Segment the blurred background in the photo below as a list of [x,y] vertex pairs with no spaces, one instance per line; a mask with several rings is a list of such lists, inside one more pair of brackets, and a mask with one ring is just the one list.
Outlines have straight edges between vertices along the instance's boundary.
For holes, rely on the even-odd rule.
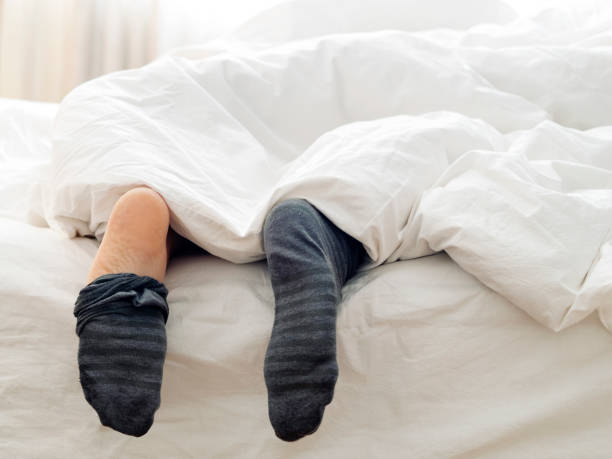
[[82,82],[111,71],[142,66],[172,48],[187,44],[206,42],[230,30],[259,11],[276,4],[278,0],[0,0],[0,97],[57,102],[75,86]]
[[[284,0],[0,0],[0,97],[58,102],[75,86],[94,77],[117,70],[142,66],[171,49],[176,47],[206,42],[230,31],[257,13]],[[506,0],[521,13],[530,14],[552,3],[570,3],[576,0]]]

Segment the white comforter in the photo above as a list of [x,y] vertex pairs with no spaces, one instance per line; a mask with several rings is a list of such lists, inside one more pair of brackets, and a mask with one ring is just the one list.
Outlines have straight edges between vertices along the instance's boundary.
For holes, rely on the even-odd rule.
[[143,183],[163,194],[172,211],[172,227],[213,254],[239,264],[262,259],[262,221],[275,202],[288,197],[304,197],[365,246],[373,265],[445,251],[465,270],[549,328],[559,331],[597,310],[608,330],[612,328],[612,45],[610,10],[570,27],[545,15],[531,22],[473,26],[465,30],[435,29],[420,32],[399,30],[319,35],[277,45],[228,39],[185,57],[178,54],[164,57],[143,68],[111,74],[81,85],[63,100],[56,120],[51,171],[43,192],[43,213],[51,225],[71,235],[102,235],[113,203],[128,189]]

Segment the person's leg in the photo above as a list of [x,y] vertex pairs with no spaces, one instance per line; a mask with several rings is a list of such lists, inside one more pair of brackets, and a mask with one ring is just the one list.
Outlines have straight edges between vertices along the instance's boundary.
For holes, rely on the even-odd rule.
[[75,305],[79,341],[78,359],[81,385],[86,399],[98,413],[101,423],[125,434],[139,436],[145,434],[152,424],[155,411],[159,408],[162,373],[166,350],[165,324],[168,314],[167,291],[163,283],[172,243],[177,236],[169,232],[169,210],[162,197],[150,188],[140,187],[129,191],[118,200],[112,211],[106,232],[90,271],[86,286],[80,292]]
[[336,357],[336,315],[343,285],[355,273],[365,254],[363,246],[356,240],[340,230],[313,206],[303,199],[289,199],[278,204],[271,210],[264,223],[264,244],[275,301],[275,314],[272,333],[265,356],[264,375],[268,393],[269,418],[277,436],[285,441],[293,441],[312,433],[319,427],[325,407],[331,402],[338,373]]

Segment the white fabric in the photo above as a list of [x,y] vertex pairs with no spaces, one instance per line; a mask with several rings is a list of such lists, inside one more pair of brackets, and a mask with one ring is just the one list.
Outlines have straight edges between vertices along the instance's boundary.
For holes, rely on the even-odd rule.
[[[420,31],[390,30],[346,33],[316,35],[330,25],[324,22],[308,34],[305,21],[298,30],[301,40],[282,43],[273,35],[251,45],[238,39],[244,31],[199,51],[208,58],[166,56],[140,69],[107,75],[78,87],[62,102],[55,124],[52,172],[44,196],[45,218],[69,236],[95,234],[100,240],[114,202],[128,189],[143,183],[160,192],[171,207],[173,228],[213,254],[239,264],[263,258],[261,230],[264,219],[273,204],[288,197],[305,197],[345,232],[362,242],[372,260],[370,267],[445,250],[461,267],[552,330],[562,330],[598,309],[606,326],[612,328],[609,297],[612,279],[609,258],[612,230],[612,81],[605,69],[612,68],[612,52],[605,46],[612,21],[612,8],[567,26],[561,15],[551,22],[550,12],[530,22],[513,19],[505,6],[490,2],[477,18],[460,16],[461,4],[450,2],[444,16],[437,14],[443,1],[422,7],[432,26],[451,28]],[[501,24],[480,24],[463,31],[457,28],[463,22],[491,21],[492,17]],[[353,25],[364,19],[362,10]],[[408,20],[406,30],[416,27]]]
[[16,219],[38,226],[48,226],[43,216],[41,188],[42,177],[46,175],[50,162],[52,122],[57,110],[57,104],[42,103],[0,98],[0,217]]
[[[40,188],[51,160],[50,131],[57,106],[0,100],[0,309],[3,319],[0,325],[0,456],[21,458],[58,457],[118,458],[221,457],[343,458],[402,457],[436,458],[607,457],[612,449],[612,384],[611,338],[594,313],[564,331],[552,333],[442,254],[390,263],[360,273],[345,286],[338,321],[338,359],[340,373],[335,395],[316,434],[289,445],[276,438],[268,422],[266,394],[262,371],[265,349],[272,325],[273,297],[265,262],[237,265],[209,255],[193,255],[171,261],[165,282],[169,289],[168,354],[164,372],[162,403],[150,432],[142,438],[127,437],[101,426],[95,413],[85,401],[78,381],[77,350],[73,305],[97,250],[97,242],[87,238],[71,238],[45,227]],[[484,121],[446,112],[351,125],[326,135],[331,147],[339,132],[363,131],[365,144],[377,146],[376,126],[450,163],[424,197],[436,212],[425,213],[416,208],[389,258],[430,249],[417,236],[423,227],[431,228],[433,246],[475,237],[470,225],[443,230],[444,194],[456,186],[464,197],[473,192],[475,184],[486,184],[495,198],[488,206],[499,206],[499,217],[506,218],[508,191],[521,179],[519,211],[531,211],[536,223],[546,215],[528,199],[532,189],[545,204],[557,197],[579,202],[588,211],[599,193],[581,187],[585,176],[606,191],[612,140],[607,126],[579,132],[549,120],[528,129],[502,134]],[[597,262],[577,294],[574,307],[610,298],[611,246],[603,244]],[[410,161],[410,150],[403,150],[396,160]],[[380,145],[392,145],[393,136],[384,135]],[[599,313],[610,324],[612,315],[606,308]],[[548,260],[557,262],[563,254],[551,252]],[[482,257],[475,251],[475,259],[463,258],[466,266]],[[75,219],[73,225],[91,231],[85,223]],[[461,154],[460,144],[476,149]],[[438,141],[450,151],[435,151]],[[606,32],[588,43],[606,40]],[[189,53],[209,52],[204,46]],[[256,35],[257,20],[249,26]],[[408,122],[411,128],[397,133]],[[305,9],[295,8],[301,18]],[[424,183],[428,177],[413,176]],[[333,159],[342,162],[341,152]]]
[[265,262],[237,265],[205,254],[179,258],[170,264],[165,284],[169,287],[168,349],[160,405],[152,429],[142,438],[127,437],[100,425],[97,415],[84,399],[79,383],[76,356],[78,345],[72,308],[78,291],[82,286],[98,246],[94,240],[85,238],[70,239],[47,228],[37,228],[20,221],[0,218],[0,293],[3,318],[0,329],[3,351],[0,355],[0,448],[3,456],[30,459],[41,457],[149,458],[198,457],[366,458],[415,456],[421,458],[457,457],[502,458],[531,457],[605,457],[611,448],[612,369],[611,338],[594,315],[559,334],[551,333],[457,266],[445,254],[388,264],[359,274],[346,285],[338,320],[339,381],[318,432],[293,444],[277,440],[267,418],[267,399],[262,367],[273,318],[273,297]]

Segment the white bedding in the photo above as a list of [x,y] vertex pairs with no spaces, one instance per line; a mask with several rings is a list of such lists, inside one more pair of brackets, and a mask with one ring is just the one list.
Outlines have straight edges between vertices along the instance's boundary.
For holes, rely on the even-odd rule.
[[267,400],[262,367],[273,316],[273,298],[264,261],[239,265],[206,254],[180,258],[170,265],[166,282],[169,289],[168,351],[162,389],[162,403],[149,434],[140,438],[127,437],[100,425],[97,415],[85,401],[78,380],[76,353],[78,345],[71,308],[98,246],[88,238],[69,239],[47,228],[37,228],[15,220],[0,219],[0,236],[4,274],[0,283],[4,317],[0,329],[4,352],[0,355],[0,451],[3,457],[36,458],[90,457],[94,458],[169,457],[294,458],[449,457],[482,458],[606,458],[611,450],[612,340],[594,315],[558,334],[544,328],[461,269],[444,254],[389,264],[359,275],[346,285],[338,322],[338,357],[340,374],[333,401],[327,409],[321,427],[315,434],[290,444],[277,440],[267,418]]
[[[114,73],[84,84],[67,96],[60,106],[54,130],[53,161],[43,203],[46,220],[69,235],[102,235],[114,201],[126,190],[143,183],[160,192],[170,205],[173,228],[213,254],[238,264],[263,259],[262,230],[264,218],[275,203],[289,197],[305,197],[339,227],[364,244],[374,266],[393,261],[416,258],[445,250],[461,267],[552,330],[562,330],[597,310],[606,326],[612,328],[612,140],[612,51],[580,34],[556,34],[537,23],[517,36],[515,23],[450,33],[440,29],[423,33],[393,30],[324,35],[267,47],[232,46],[229,40],[224,51],[203,59],[166,56],[140,69]],[[587,27],[593,40],[604,24],[612,27],[612,9],[608,9]]]
[[[267,13],[224,41],[180,52],[191,58],[165,58],[142,71],[116,74],[82,87],[65,101],[56,126],[56,149],[51,162],[50,126],[57,106],[0,100],[0,292],[4,317],[0,330],[4,351],[0,357],[0,456],[4,457],[357,457],[539,457],[605,458],[612,452],[610,407],[612,403],[612,339],[592,310],[610,303],[609,208],[612,115],[580,89],[582,80],[561,78],[539,88],[524,69],[519,72],[523,94],[509,87],[500,63],[486,65],[500,56],[481,47],[484,33],[488,45],[506,53],[503,65],[552,68],[573,52],[577,77],[590,64],[604,72],[611,57],[601,15],[558,33],[547,21],[528,23],[529,27],[477,26],[478,18],[449,24],[457,30],[432,30],[411,34],[396,32],[335,36],[268,48],[289,38],[265,22],[280,17]],[[98,246],[92,238],[69,238],[45,226],[48,222],[70,234],[102,234],[113,201],[126,189],[143,182],[163,192],[173,209],[173,226],[215,254],[240,263],[261,258],[258,228],[267,208],[281,196],[306,195],[342,227],[363,241],[374,262],[346,285],[338,322],[339,381],[319,431],[292,445],[277,440],[268,422],[262,362],[272,323],[273,298],[264,261],[238,265],[211,255],[194,255],[172,261],[168,271],[170,315],[161,407],[147,436],[133,439],[102,427],[82,395],[78,379],[73,304]],[[352,45],[388,44],[388,40],[405,40],[442,66],[456,84],[456,107],[395,105],[398,88],[374,87],[367,94],[386,96],[377,108],[355,100],[351,111],[323,112],[338,100],[322,97],[318,112],[288,111],[283,119],[277,111],[301,96],[311,107],[319,90],[337,96],[337,86],[308,87],[326,64],[341,76],[342,52]],[[263,105],[245,106],[249,94],[213,93],[216,104],[152,86],[142,72],[163,77],[171,64],[177,70],[206,70],[242,84],[260,82],[260,72],[231,72],[232,65],[265,65],[271,59],[297,59],[310,74],[291,74],[291,66],[274,66],[257,93]],[[486,8],[482,20],[504,22],[513,18],[508,10]],[[434,88],[420,86],[410,94],[427,104],[439,95]],[[347,25],[341,29],[331,13],[319,31],[362,32]],[[301,57],[327,40],[315,70]],[[304,92],[274,92],[274,77]],[[304,13],[298,2],[275,11],[282,15]],[[349,114],[372,121],[337,128]],[[597,100],[605,104],[608,80],[601,78]],[[108,151],[109,140],[129,134],[129,140]],[[390,54],[370,51],[369,58],[385,63]],[[555,334],[518,309],[517,304],[549,328],[567,329]],[[188,117],[178,108],[182,104],[201,110]],[[248,37],[258,52],[246,51],[240,37]],[[227,166],[252,175],[222,175]],[[190,60],[230,48],[209,61]],[[412,259],[445,248],[455,260],[444,254]],[[211,95],[210,87],[191,83],[203,95]],[[540,100],[541,90],[564,94]],[[87,122],[102,113],[109,115],[94,126]],[[189,80],[169,78],[167,89]],[[387,213],[380,213],[381,197],[388,197]],[[432,12],[430,29],[443,26]],[[404,176],[410,185],[395,194]],[[386,118],[364,115],[375,108]],[[215,123],[203,123],[210,108]],[[169,128],[168,112],[178,115]],[[210,149],[192,147],[202,140]],[[219,194],[215,184],[234,195]],[[501,220],[486,219],[492,210]],[[297,27],[302,39],[312,36]],[[119,114],[132,122],[117,123]],[[89,153],[105,151],[104,159]],[[255,159],[270,161],[263,168]]]

